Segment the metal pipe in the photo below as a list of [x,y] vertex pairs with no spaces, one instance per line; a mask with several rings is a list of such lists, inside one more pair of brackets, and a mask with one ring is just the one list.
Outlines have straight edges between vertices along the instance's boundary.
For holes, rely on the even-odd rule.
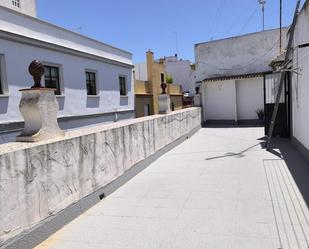
[[280,0],[280,39],[279,52],[281,55],[282,49],[282,0]]

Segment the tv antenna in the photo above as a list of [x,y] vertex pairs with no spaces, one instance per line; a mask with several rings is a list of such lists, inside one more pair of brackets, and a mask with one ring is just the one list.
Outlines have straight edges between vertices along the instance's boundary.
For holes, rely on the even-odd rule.
[[266,0],[258,0],[259,3],[261,7],[262,11],[263,25],[263,32],[265,29],[265,8]]
[[177,55],[179,53],[178,44],[178,32],[177,31],[173,31],[173,34],[175,34],[175,39],[176,53]]

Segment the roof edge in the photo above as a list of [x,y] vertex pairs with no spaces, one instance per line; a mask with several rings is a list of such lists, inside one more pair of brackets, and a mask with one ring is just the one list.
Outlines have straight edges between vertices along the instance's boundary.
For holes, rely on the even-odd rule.
[[133,56],[133,54],[132,53],[128,51],[114,46],[103,42],[93,38],[81,34],[62,27],[51,23],[36,17],[33,17],[29,15],[22,13],[6,7],[4,6],[0,6],[0,9],[10,12],[13,14],[21,16],[43,24],[57,29],[60,30],[76,35],[84,39],[91,40],[89,41],[95,42],[102,45],[107,46],[113,49],[115,49],[128,54],[128,55]]
[[[253,35],[265,32],[269,32],[277,30],[279,30],[279,28],[275,28],[273,29],[269,29],[264,31],[260,31],[249,33],[244,34],[240,35],[233,36],[219,39],[215,40],[214,40],[203,42],[198,43],[194,44],[195,47],[202,44],[206,44],[218,42],[232,39],[244,37]],[[288,30],[289,28],[289,26],[287,26],[282,28],[284,31],[284,29]]]
[[221,81],[227,80],[240,79],[244,79],[251,78],[262,77],[266,74],[269,74],[273,72],[271,71],[267,71],[263,72],[255,73],[246,74],[234,75],[222,76],[218,76],[214,77],[206,78],[200,82],[204,82]]

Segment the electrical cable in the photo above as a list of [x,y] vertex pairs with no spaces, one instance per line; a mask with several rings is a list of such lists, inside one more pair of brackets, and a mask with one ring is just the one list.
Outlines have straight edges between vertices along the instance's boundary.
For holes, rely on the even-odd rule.
[[[213,65],[207,63],[203,61],[198,61],[197,64],[202,63],[200,64],[204,64],[214,69],[221,70],[229,71],[232,70],[238,70],[243,69],[253,64],[263,58],[268,54],[279,44],[280,40],[279,38],[278,40],[266,53],[259,57],[255,58],[254,58],[250,61],[244,65],[239,67],[229,68],[220,68]],[[285,33],[287,32],[286,30]]]
[[247,26],[250,22],[251,20],[255,15],[259,8],[259,4],[254,10],[247,20],[243,26],[240,31],[241,34],[243,31]]
[[[244,13],[248,13],[247,12],[251,6],[252,4],[253,3],[249,2],[249,6],[248,4],[245,9],[241,12],[240,13],[234,21],[228,28],[229,29],[226,29],[224,33],[226,34],[230,32],[233,28],[235,25],[243,15]],[[253,0],[255,1],[257,0]]]
[[[227,0],[221,0],[219,3],[218,7],[216,11],[216,13],[213,20],[211,27],[211,29],[209,33],[212,34],[214,30],[215,31],[216,29],[216,25],[217,21],[216,23],[217,18],[222,10],[223,10],[223,6],[225,5],[226,1]],[[213,36],[217,33],[215,32]]]

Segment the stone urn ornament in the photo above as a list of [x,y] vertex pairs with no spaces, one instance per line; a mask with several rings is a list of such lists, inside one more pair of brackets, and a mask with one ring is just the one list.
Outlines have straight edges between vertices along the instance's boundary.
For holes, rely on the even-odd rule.
[[20,111],[24,119],[25,124],[23,130],[19,136],[17,136],[17,142],[36,142],[44,140],[57,138],[62,137],[65,135],[64,131],[59,128],[57,117],[59,107],[58,102],[55,96],[55,89],[42,87],[41,83],[41,79],[44,74],[44,65],[39,60],[33,60],[29,66],[28,70],[34,81],[34,85],[30,88],[26,89],[21,89],[22,95],[19,106]]
[[161,85],[162,91],[163,92],[159,95],[158,96],[159,114],[167,114],[171,112],[171,102],[169,94],[168,95],[166,91],[167,85],[167,84],[163,82]]
[[200,87],[197,86],[195,89],[197,96],[199,93]]
[[162,93],[160,94],[168,94],[166,92],[167,84],[165,83],[161,83]]
[[30,74],[33,78],[34,81],[34,85],[30,88],[44,88],[41,85],[41,79],[44,74],[44,65],[38,60],[33,60],[29,66],[28,70]]
[[198,86],[196,87],[195,88],[196,93],[193,97],[193,106],[196,107],[200,107],[201,105],[201,96],[199,92],[200,91],[200,87]]

